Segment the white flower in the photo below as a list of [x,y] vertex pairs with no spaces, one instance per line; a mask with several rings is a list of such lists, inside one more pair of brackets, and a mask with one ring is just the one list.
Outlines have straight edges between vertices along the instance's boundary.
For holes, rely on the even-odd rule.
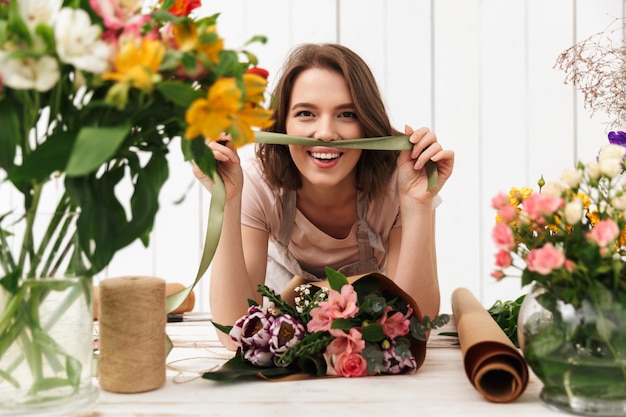
[[572,225],[578,223],[582,219],[583,213],[583,206],[582,202],[578,199],[576,199],[566,204],[564,210],[564,214],[565,220],[568,224]]
[[611,201],[612,206],[616,209],[621,211],[626,210],[626,194],[622,193],[621,194],[614,197]]
[[599,164],[601,173],[611,178],[615,177],[621,173],[623,168],[623,160],[626,153],[626,148],[620,145],[610,144],[611,145],[606,145],[601,148],[598,157],[598,164]]
[[549,182],[543,186],[541,190],[542,194],[550,196],[559,197],[562,195],[564,188],[562,184],[558,182]]
[[101,28],[96,25],[92,25],[89,16],[86,11],[79,9],[63,8],[59,13],[54,31],[58,54],[61,60],[65,62],[73,65],[78,69],[84,70],[96,74],[101,74],[107,70],[112,50],[106,43],[100,40]]
[[22,90],[34,89],[40,92],[44,92],[49,90],[57,83],[60,78],[60,73],[57,60],[50,56],[43,56],[38,59],[31,58],[9,59],[8,55],[0,50],[0,72],[3,84],[11,88]]
[[573,168],[569,168],[564,170],[561,177],[561,181],[571,188],[577,188],[580,184],[583,178],[583,171],[578,169]]
[[597,180],[599,177],[601,173],[600,167],[598,163],[594,161],[587,164],[587,172],[591,180]]
[[36,26],[43,24],[44,25],[53,26],[58,13],[62,5],[62,0],[21,0],[18,2],[20,15],[32,33],[35,30]]

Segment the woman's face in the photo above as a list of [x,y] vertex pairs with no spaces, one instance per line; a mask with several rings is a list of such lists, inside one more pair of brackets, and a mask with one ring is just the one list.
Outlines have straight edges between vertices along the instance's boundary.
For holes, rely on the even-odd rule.
[[[327,141],[363,138],[363,129],[356,115],[354,104],[343,76],[332,70],[320,68],[311,68],[304,71],[297,76],[294,83],[286,119],[286,134],[301,136]],[[321,186],[332,186],[347,180],[354,184],[355,167],[361,154],[361,149],[336,149],[324,146],[320,141],[320,146],[308,147],[293,145],[289,146],[291,156],[304,181]]]

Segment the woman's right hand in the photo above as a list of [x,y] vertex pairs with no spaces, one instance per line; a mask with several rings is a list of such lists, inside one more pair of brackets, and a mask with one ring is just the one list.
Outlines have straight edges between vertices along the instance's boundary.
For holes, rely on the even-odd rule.
[[[219,139],[219,142],[207,139],[206,144],[211,150],[217,162],[217,170],[225,185],[226,191],[226,201],[240,195],[243,187],[243,173],[238,154],[229,137],[225,136]],[[193,164],[193,172],[195,176],[205,188],[211,192],[213,185],[213,181],[195,164]]]

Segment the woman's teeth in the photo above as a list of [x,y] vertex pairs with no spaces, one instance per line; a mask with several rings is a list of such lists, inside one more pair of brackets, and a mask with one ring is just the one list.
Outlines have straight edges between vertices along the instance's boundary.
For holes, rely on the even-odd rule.
[[314,158],[324,160],[330,160],[338,158],[341,155],[338,153],[326,153],[312,152],[311,154]]

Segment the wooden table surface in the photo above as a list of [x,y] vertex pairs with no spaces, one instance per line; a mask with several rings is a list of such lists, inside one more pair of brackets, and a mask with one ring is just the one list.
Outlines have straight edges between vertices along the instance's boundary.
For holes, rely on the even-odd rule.
[[538,400],[541,383],[532,373],[527,390],[514,402],[502,404],[488,402],[471,385],[464,372],[461,352],[456,338],[436,334],[442,331],[455,331],[453,321],[442,329],[435,330],[430,338],[425,363],[415,374],[356,378],[324,378],[285,382],[251,381],[228,383],[209,381],[199,377],[201,372],[218,366],[233,355],[217,342],[214,328],[207,320],[167,324],[167,331],[175,346],[167,358],[168,366],[166,384],[157,390],[136,394],[118,394],[101,390],[95,404],[83,410],[67,415],[73,417],[94,417],[149,416],[154,417],[177,416],[231,416],[270,417],[284,416],[313,417],[416,416],[534,416],[555,416],[560,414],[549,409]]

